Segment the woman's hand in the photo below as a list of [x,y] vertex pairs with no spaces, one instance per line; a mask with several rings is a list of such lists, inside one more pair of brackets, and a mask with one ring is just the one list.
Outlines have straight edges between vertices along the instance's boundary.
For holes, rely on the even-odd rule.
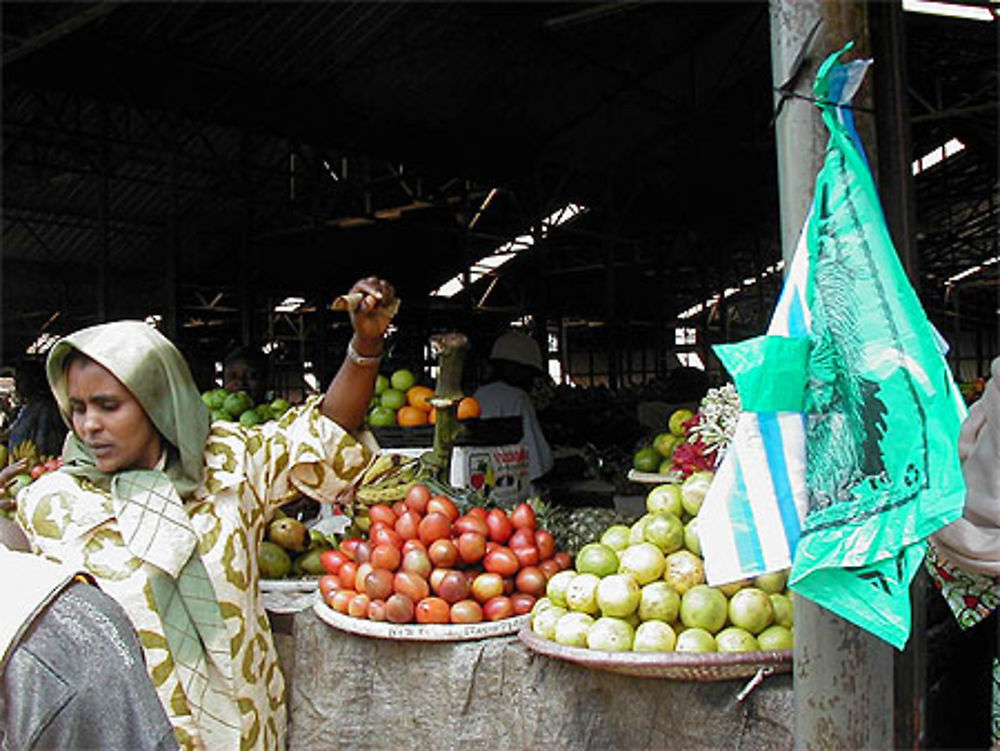
[[[28,471],[28,459],[22,458],[0,470],[0,493],[4,493],[12,483],[16,475],[23,473]],[[0,497],[0,509],[5,510],[13,506],[11,499],[4,497]]]
[[28,471],[28,459],[22,458],[4,468],[0,469],[0,490],[5,490],[11,483],[16,475],[23,473]]
[[321,407],[322,413],[349,431],[359,427],[362,423],[372,395],[382,352],[384,335],[398,307],[398,303],[393,286],[384,280],[374,277],[368,277],[355,283],[348,294],[335,301],[334,308],[349,311],[354,332],[343,363],[327,389]]
[[361,355],[378,355],[381,351],[381,341],[398,305],[393,286],[388,282],[376,277],[368,277],[355,282],[348,296],[361,295],[360,302],[350,310],[350,314],[356,340],[356,347]]

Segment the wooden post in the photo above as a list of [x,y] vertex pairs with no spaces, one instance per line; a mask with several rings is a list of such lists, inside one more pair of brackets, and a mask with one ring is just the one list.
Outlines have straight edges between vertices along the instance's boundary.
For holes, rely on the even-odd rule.
[[[893,748],[893,649],[885,642],[804,598],[796,598],[794,690],[796,749],[863,748]],[[865,3],[831,0],[770,0],[772,75],[776,88],[787,80],[794,61],[817,19],[823,19],[811,46],[797,90],[810,95],[816,70],[825,57],[853,39],[858,56],[868,54],[868,29]],[[782,254],[788,269],[812,197],[815,178],[822,165],[828,136],[815,105],[803,99],[789,99],[775,123],[778,167]],[[855,118],[864,143],[871,156],[871,118]],[[863,105],[864,97],[860,91],[855,103]]]

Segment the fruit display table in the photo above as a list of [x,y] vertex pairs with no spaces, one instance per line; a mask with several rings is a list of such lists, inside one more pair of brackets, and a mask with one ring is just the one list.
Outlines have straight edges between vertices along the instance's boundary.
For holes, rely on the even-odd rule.
[[404,642],[358,636],[333,629],[309,609],[293,615],[294,673],[289,700],[291,749],[338,748],[392,749],[421,748],[601,749],[653,748],[662,749],[734,748],[763,751],[793,747],[792,675],[770,675],[740,703],[734,701],[748,680],[697,682],[634,677],[585,667],[532,652],[513,635],[461,642]]

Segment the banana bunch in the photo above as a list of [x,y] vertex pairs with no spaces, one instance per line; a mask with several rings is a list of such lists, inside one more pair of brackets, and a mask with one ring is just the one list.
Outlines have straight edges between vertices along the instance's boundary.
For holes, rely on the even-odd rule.
[[28,459],[27,463],[29,468],[37,465],[43,463],[44,459],[39,448],[32,439],[25,439],[13,447],[10,451],[9,463],[14,463],[22,459]]
[[393,453],[380,454],[363,475],[355,494],[356,501],[363,506],[369,506],[381,503],[391,503],[403,499],[413,484],[417,482],[420,469],[420,460]]

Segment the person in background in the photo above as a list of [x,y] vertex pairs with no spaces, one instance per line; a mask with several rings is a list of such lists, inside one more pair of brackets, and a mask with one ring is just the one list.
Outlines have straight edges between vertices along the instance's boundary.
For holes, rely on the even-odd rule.
[[229,392],[245,391],[253,400],[255,405],[264,402],[266,394],[266,363],[262,353],[258,350],[247,346],[241,346],[234,349],[227,354],[223,362],[223,387]]
[[141,639],[148,672],[183,749],[285,749],[286,724],[285,684],[259,589],[258,553],[268,517],[281,505],[303,494],[322,502],[335,502],[350,494],[376,449],[359,430],[372,395],[395,295],[392,285],[373,277],[360,280],[350,290],[357,305],[350,311],[353,333],[344,360],[325,393],[291,409],[283,420],[246,427],[220,421],[213,424],[183,356],[169,340],[143,321],[121,321],[85,328],[58,341],[48,353],[47,374],[64,419],[72,429],[59,471],[48,472],[18,493],[17,519],[38,554],[88,573],[123,607]]
[[554,462],[551,449],[545,437],[529,394],[534,379],[545,372],[540,348],[533,338],[519,331],[511,330],[498,337],[493,344],[489,357],[492,379],[477,389],[473,396],[480,404],[482,418],[521,416],[523,431],[521,441],[528,447],[529,469],[529,479],[537,492],[537,483],[552,469]]
[[[930,688],[940,692],[941,711],[929,720],[929,728],[946,736],[938,740],[950,747],[1000,748],[1000,661],[998,657],[998,622],[997,609],[1000,604],[1000,357],[992,361],[992,375],[978,400],[972,405],[960,431],[959,452],[967,490],[963,516],[931,537],[927,559],[927,568],[933,583],[940,591],[962,631],[943,646],[949,657],[942,686]],[[947,623],[940,629],[947,633]]]
[[55,456],[60,454],[67,431],[59,412],[58,407],[48,387],[43,366],[38,361],[25,359],[17,365],[15,380],[18,400],[21,405],[18,413],[10,429],[8,443],[11,451],[24,442],[29,440],[34,442],[43,456]]

